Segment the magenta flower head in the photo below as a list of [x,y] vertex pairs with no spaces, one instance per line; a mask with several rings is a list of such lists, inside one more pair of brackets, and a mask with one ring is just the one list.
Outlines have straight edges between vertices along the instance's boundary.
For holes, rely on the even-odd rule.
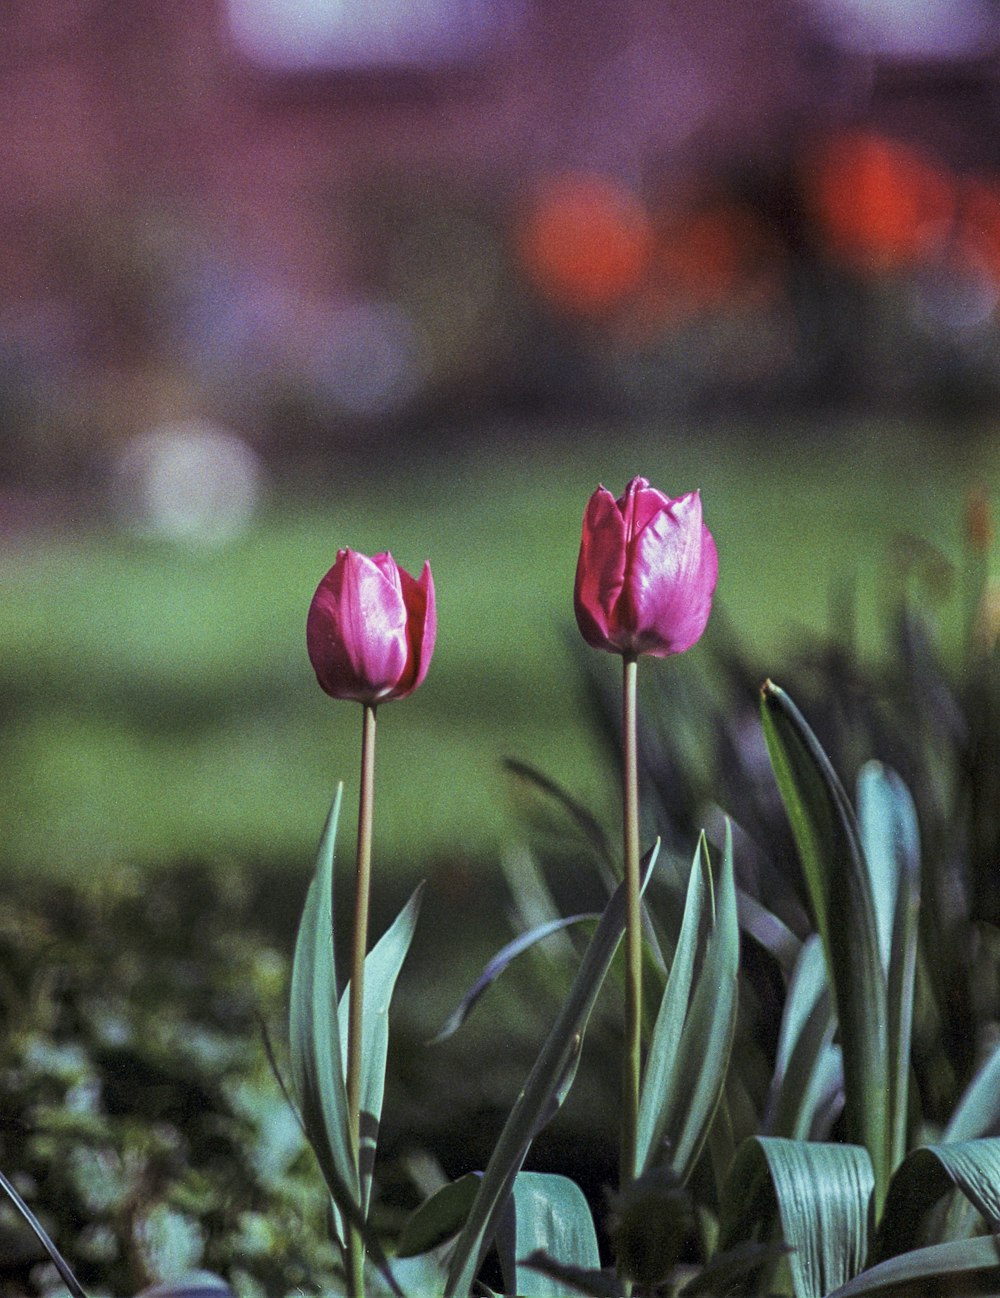
[[407,696],[425,679],[437,634],[434,588],[429,563],[425,563],[419,580],[415,580],[385,552],[370,558],[354,551],[340,549],[333,566],[322,579],[313,597],[307,620],[307,650],[321,688],[334,698],[355,700],[371,704]]
[[575,585],[575,613],[581,633],[590,646],[616,653],[663,657],[687,650],[700,638],[708,621],[719,565],[715,543],[703,520],[699,493],[695,491],[672,500],[650,486],[646,479],[636,476],[617,500],[602,485],[592,496],[586,508]]

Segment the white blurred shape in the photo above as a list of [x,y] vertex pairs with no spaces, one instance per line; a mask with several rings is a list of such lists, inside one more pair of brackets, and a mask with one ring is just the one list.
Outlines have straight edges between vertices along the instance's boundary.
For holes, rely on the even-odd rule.
[[129,524],[142,532],[180,542],[219,545],[237,535],[248,523],[259,500],[262,482],[261,463],[255,451],[240,437],[202,419],[163,424],[135,438],[123,452],[116,467],[117,504]]
[[490,32],[509,23],[522,0],[368,0],[364,4],[354,0],[228,0],[229,24],[235,40],[246,56],[263,67],[285,70],[418,62],[435,63],[479,46]]
[[824,18],[834,39],[843,47],[874,55],[905,58],[956,57],[994,48],[1000,38],[1000,21],[996,7],[984,0],[812,0]]
[[327,399],[349,416],[365,419],[389,416],[399,412],[418,395],[426,378],[426,364],[421,336],[410,316],[399,306],[390,302],[366,300],[341,304],[334,308],[316,334],[311,350],[313,378]]
[[958,264],[929,268],[917,276],[913,287],[916,310],[925,323],[932,328],[949,331],[973,330],[991,321],[1000,300],[997,283],[986,267],[969,252]]

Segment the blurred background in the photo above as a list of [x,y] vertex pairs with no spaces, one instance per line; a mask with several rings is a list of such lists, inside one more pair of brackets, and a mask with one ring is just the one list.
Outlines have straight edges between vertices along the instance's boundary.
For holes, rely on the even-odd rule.
[[[709,634],[683,658],[643,664],[647,833],[663,832],[666,882],[682,880],[701,824],[717,842],[722,808],[742,826],[737,866],[747,887],[772,848],[775,895],[793,891],[796,865],[755,722],[756,686],[766,674],[793,690],[847,778],[874,751],[910,776],[932,850],[950,841],[948,783],[981,728],[980,773],[995,771],[993,715],[963,678],[975,605],[984,646],[1000,628],[1000,599],[980,598],[996,559],[990,511],[1000,484],[1000,2],[989,0],[5,0],[0,6],[0,1055],[0,1160],[100,1292],[130,1292],[200,1261],[235,1277],[248,1298],[322,1287],[323,1193],[264,1057],[261,1016],[282,1055],[288,959],[317,839],[336,780],[346,781],[340,860],[350,874],[361,710],[322,695],[305,655],[306,608],[339,547],[391,552],[413,574],[429,558],[438,588],[439,641],[427,680],[409,700],[380,710],[373,930],[426,877],[425,913],[399,990],[380,1154],[385,1223],[439,1175],[482,1166],[576,961],[571,938],[538,951],[528,979],[514,971],[452,1044],[425,1046],[490,953],[544,911],[543,873],[565,913],[602,903],[593,842],[619,840],[613,733],[618,661],[585,649],[573,625],[572,592],[583,507],[599,481],[618,493],[638,473],[672,496],[699,487],[721,561]],[[612,996],[554,1140],[532,1157],[580,1178],[597,1204],[613,1179],[619,1007]],[[0,1289],[55,1293],[40,1259],[0,1209]],[[975,871],[996,920],[995,787],[985,775]],[[508,756],[546,772],[596,818],[572,817],[503,765]],[[967,1075],[975,1032],[948,1000],[965,1072],[940,1069],[946,1099]],[[939,640],[892,621],[905,596]],[[931,945],[960,963],[973,944],[953,934]],[[943,923],[958,903],[950,891],[924,908]],[[896,757],[924,741],[930,769]],[[979,998],[994,984],[976,967],[967,981]]]
[[306,867],[335,779],[354,787],[359,717],[319,693],[304,655],[308,599],[339,547],[387,549],[412,572],[430,558],[439,590],[439,646],[427,684],[409,703],[383,711],[377,851],[407,876],[440,865],[466,885],[518,827],[518,807],[497,780],[507,753],[541,766],[611,818],[616,803],[597,741],[583,728],[571,592],[583,505],[599,480],[617,491],[638,472],[672,495],[699,486],[722,557],[718,614],[774,675],[801,629],[826,624],[832,597],[851,589],[864,651],[882,650],[876,609],[921,555],[935,600],[954,594],[967,492],[988,499],[1000,475],[1000,7],[992,0],[687,0],[367,0],[8,0],[0,13],[0,859],[6,869],[81,879],[184,861]]

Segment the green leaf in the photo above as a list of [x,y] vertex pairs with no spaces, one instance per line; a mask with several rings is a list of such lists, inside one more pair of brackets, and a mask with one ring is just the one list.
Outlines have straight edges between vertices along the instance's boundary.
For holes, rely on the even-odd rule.
[[831,1087],[840,1072],[840,1054],[831,1048],[836,1022],[831,1006],[825,962],[820,939],[814,934],[801,946],[785,1001],[772,1079],[763,1124],[765,1134],[797,1139],[809,1139],[819,1107]]
[[[1000,1228],[1000,1137],[926,1146],[910,1153],[898,1169],[891,1184],[872,1257],[880,1261],[902,1253],[912,1246],[914,1239],[924,1240],[920,1225],[929,1219],[934,1209],[955,1189],[961,1192],[992,1229]],[[944,1241],[930,1239],[931,1244]]]
[[[389,1032],[388,1014],[398,975],[413,938],[423,890],[420,884],[394,922],[365,958],[360,1089],[360,1146],[359,1157],[363,1211],[367,1216],[383,1099]],[[345,1089],[350,985],[349,981],[341,997],[338,1011],[342,1057],[345,1061]]]
[[336,1206],[354,1219],[361,1216],[358,1178],[349,1135],[346,1091],[337,1018],[338,993],[333,936],[334,898],[334,850],[343,786],[339,784],[321,838],[315,873],[308,892],[298,932],[292,968],[289,1027],[292,1081],[304,1128]]
[[790,1249],[788,1265],[796,1298],[821,1298],[859,1272],[868,1252],[868,1224],[874,1181],[869,1153],[860,1146],[812,1143],[771,1137],[752,1137],[743,1143],[734,1160],[722,1195],[719,1251],[725,1253],[742,1244],[782,1240]]
[[509,1293],[531,1294],[533,1298],[561,1298],[576,1291],[561,1280],[549,1275],[540,1275],[523,1264],[528,1255],[540,1251],[558,1264],[599,1272],[600,1260],[595,1228],[585,1196],[572,1179],[560,1175],[521,1171],[515,1178],[512,1193],[498,1226],[496,1240],[505,1287]]
[[642,1084],[637,1129],[637,1166],[641,1174],[665,1159],[682,1183],[686,1181],[699,1155],[723,1089],[736,1020],[739,942],[731,831],[728,824],[716,899],[707,845],[702,835],[692,864],[681,931],[649,1047]]
[[984,1136],[1000,1134],[1000,1042],[981,1066],[961,1097],[942,1136],[945,1142],[973,1139]]
[[17,1211],[36,1237],[49,1257],[72,1298],[86,1298],[85,1293],[71,1269],[34,1213],[11,1182],[4,1174],[0,1172],[0,1188],[9,1198]]
[[929,1295],[951,1294],[958,1298],[973,1298],[974,1294],[994,1297],[1000,1290],[1000,1244],[995,1237],[987,1236],[948,1242],[907,1252],[863,1271],[852,1280],[828,1295],[829,1298],[925,1298]]
[[[494,1236],[502,1211],[534,1137],[562,1101],[574,1073],[589,1017],[624,931],[626,902],[624,884],[612,895],[587,948],[567,998],[535,1062],[493,1150],[471,1212],[454,1250],[450,1266],[446,1292],[449,1296],[468,1294],[485,1251]],[[659,849],[659,841],[643,861],[643,888],[650,877]]]
[[888,1074],[891,1142],[890,1173],[906,1154],[910,1063],[920,896],[920,846],[916,811],[907,787],[895,772],[874,761],[863,766],[858,779],[858,813],[860,834],[869,870],[881,959],[887,985]]
[[845,1120],[848,1139],[866,1146],[875,1175],[875,1209],[878,1216],[888,1183],[891,1157],[890,1104],[888,1090],[889,1033],[886,1010],[887,995],[870,881],[856,818],[840,782],[817,739],[789,697],[769,680],[762,689],[762,720],[771,761],[797,843],[816,926],[822,940],[840,1028],[845,1088]]
[[480,975],[462,998],[459,1004],[428,1044],[437,1044],[447,1039],[462,1025],[481,996],[515,958],[545,938],[572,925],[586,920],[595,922],[599,920],[599,914],[587,912],[548,921],[519,936],[501,948],[485,967]]
[[406,1220],[395,1250],[398,1257],[403,1258],[429,1251],[456,1235],[466,1222],[482,1176],[473,1171],[442,1187],[421,1204]]

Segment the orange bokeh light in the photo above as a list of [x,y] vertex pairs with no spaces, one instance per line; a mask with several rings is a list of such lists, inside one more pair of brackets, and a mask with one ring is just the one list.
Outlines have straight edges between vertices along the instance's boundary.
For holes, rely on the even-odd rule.
[[946,239],[955,211],[955,188],[946,168],[899,141],[869,131],[841,132],[823,142],[807,157],[803,171],[804,198],[829,254],[858,270],[874,272],[912,268],[925,260]]
[[649,217],[641,201],[625,185],[595,173],[583,172],[550,177],[539,184],[522,210],[516,229],[516,249],[524,274],[537,293],[551,305],[573,315],[599,317],[616,308],[639,284],[648,266],[653,240]]
[[785,254],[780,238],[755,211],[733,199],[706,199],[700,205],[677,211],[666,211],[658,217],[649,270],[638,292],[631,299],[625,329],[638,338],[653,336],[663,331],[715,313],[746,308],[767,308],[781,293],[785,275]]

